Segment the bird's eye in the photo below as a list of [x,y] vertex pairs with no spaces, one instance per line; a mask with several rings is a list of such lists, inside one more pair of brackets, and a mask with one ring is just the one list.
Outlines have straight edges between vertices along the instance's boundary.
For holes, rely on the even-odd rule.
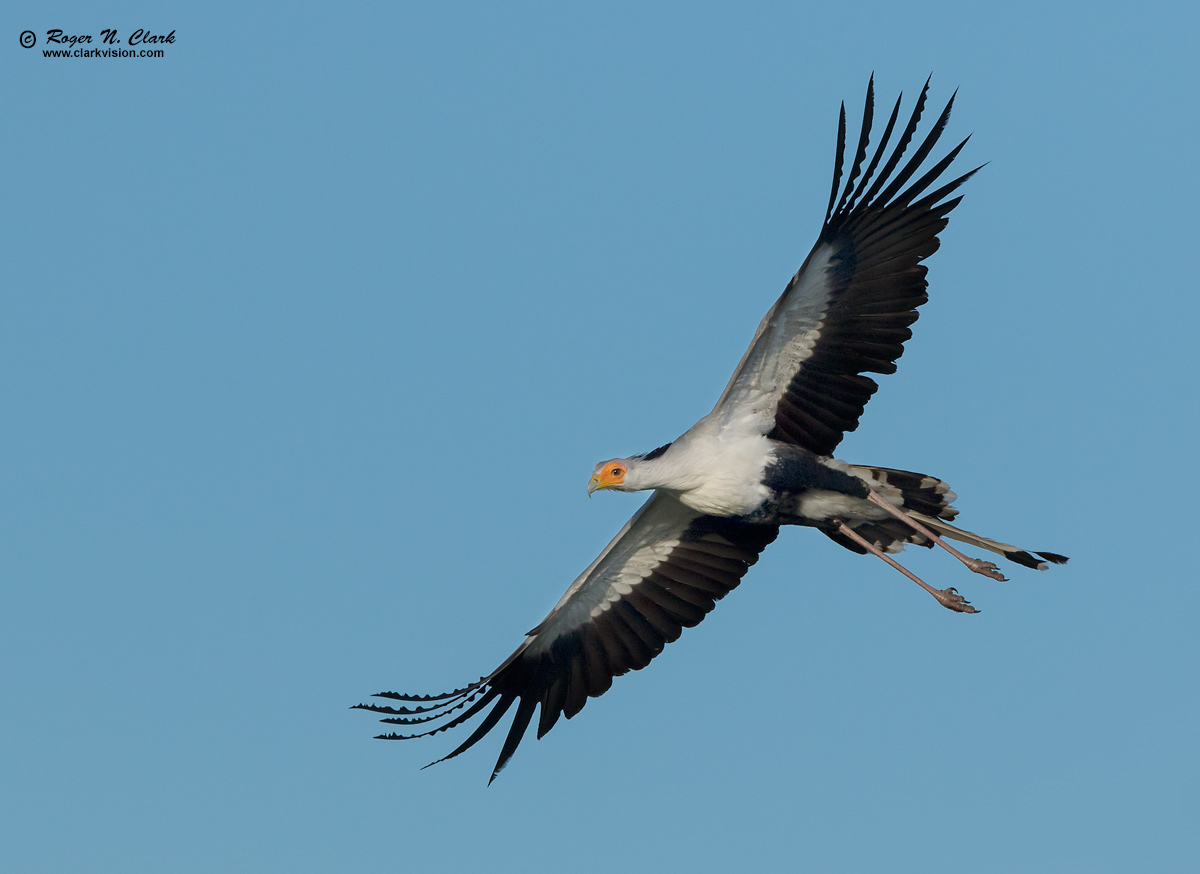
[[621,469],[616,467],[611,469],[610,474],[615,477],[621,475]]

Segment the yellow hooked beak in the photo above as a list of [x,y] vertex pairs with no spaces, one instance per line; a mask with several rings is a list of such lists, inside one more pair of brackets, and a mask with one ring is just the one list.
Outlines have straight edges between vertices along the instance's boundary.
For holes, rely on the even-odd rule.
[[595,490],[608,488],[624,483],[625,470],[618,467],[611,468],[607,467],[594,474],[589,481],[588,486],[588,496],[590,497]]

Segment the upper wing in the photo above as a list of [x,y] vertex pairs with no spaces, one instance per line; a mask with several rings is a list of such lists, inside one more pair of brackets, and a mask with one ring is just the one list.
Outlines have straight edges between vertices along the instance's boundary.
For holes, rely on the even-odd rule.
[[383,723],[434,726],[418,733],[380,735],[381,739],[412,739],[456,727],[495,702],[475,731],[443,760],[459,755],[489,732],[516,701],[519,705],[492,775],[493,780],[516,750],[538,704],[541,708],[537,736],[542,737],[563,714],[569,719],[581,710],[587,699],[605,693],[616,675],[643,668],[687,627],[696,626],[724,595],[738,585],[743,575],[778,533],[777,526],[749,524],[730,519],[699,515],[668,495],[655,493],[584,573],[569,588],[557,605],[497,670],[466,687],[440,695],[381,693],[377,696],[417,706],[355,705],[359,708],[390,715]]
[[910,186],[901,192],[940,138],[953,106],[953,97],[907,164],[896,169],[918,126],[928,92],[928,80],[894,151],[871,183],[897,121],[899,98],[861,181],[856,182],[866,154],[873,117],[873,76],[868,88],[862,128],[854,161],[840,198],[838,194],[846,141],[846,115],[842,105],[832,189],[824,225],[817,243],[759,327],[755,337],[709,418],[717,426],[747,428],[799,445],[819,455],[830,455],[847,431],[853,431],[877,384],[862,372],[892,373],[918,316],[917,308],[927,300],[926,268],[919,263],[939,249],[939,234],[961,197],[945,200],[974,170],[925,195],[967,143],[966,139]]

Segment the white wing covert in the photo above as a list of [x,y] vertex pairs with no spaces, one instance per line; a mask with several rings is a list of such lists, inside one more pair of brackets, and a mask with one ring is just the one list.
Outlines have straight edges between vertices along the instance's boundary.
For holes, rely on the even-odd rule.
[[668,644],[679,637],[684,627],[696,626],[724,595],[733,589],[779,531],[776,525],[756,525],[697,513],[666,494],[655,493],[585,572],[574,582],[551,612],[495,671],[472,684],[442,695],[416,695],[387,692],[374,696],[401,702],[401,706],[362,703],[355,707],[386,715],[382,722],[405,726],[430,725],[414,734],[384,734],[381,739],[412,739],[454,728],[494,704],[472,734],[440,762],[461,754],[490,732],[515,702],[520,702],[491,778],[497,775],[515,751],[530,722],[535,709],[541,705],[537,736],[542,737],[563,714],[569,719],[581,710],[588,697],[596,697],[608,690],[614,677],[645,667]]
[[[902,192],[938,141],[953,106],[953,97],[907,164],[897,168],[916,131],[927,98],[928,80],[893,152],[883,159],[901,107],[899,99],[860,181],[872,125],[874,93],[871,79],[856,156],[839,198],[846,137],[845,108],[841,110],[833,185],[823,227],[816,245],[767,315],[712,413],[703,420],[707,426],[766,435],[823,456],[831,454],[846,432],[853,430],[877,385],[865,372],[893,373],[921,304],[927,301],[924,260],[938,249],[938,236],[961,197],[945,199],[976,171],[972,171],[926,194],[963,148],[966,139]],[[376,696],[396,704],[356,704],[416,733],[380,735],[384,739],[412,739],[452,729],[483,713],[482,719],[465,741],[438,762],[457,756],[486,736],[516,703],[516,710],[492,775],[493,780],[515,752],[537,709],[539,739],[563,716],[569,719],[610,687],[614,677],[643,668],[687,627],[696,626],[741,579],[778,532],[778,527],[697,513],[666,493],[655,493],[570,588],[550,613],[496,670],[471,684],[437,696],[383,692]],[[666,445],[645,458],[662,455]]]
[[940,247],[938,236],[961,197],[944,199],[978,170],[973,170],[925,195],[969,140],[969,136],[908,188],[901,191],[934,148],[950,116],[953,97],[904,168],[895,170],[914,135],[924,109],[929,85],[926,81],[910,119],[878,176],[874,176],[895,126],[900,108],[899,98],[861,181],[857,178],[866,155],[873,119],[873,78],[868,90],[858,148],[844,189],[838,198],[846,139],[845,107],[841,109],[834,177],[825,221],[818,242],[765,318],[708,420],[719,428],[749,429],[805,448],[820,456],[830,456],[846,432],[853,431],[877,385],[865,372],[893,373],[918,316],[917,308],[927,300],[926,268],[920,263]]

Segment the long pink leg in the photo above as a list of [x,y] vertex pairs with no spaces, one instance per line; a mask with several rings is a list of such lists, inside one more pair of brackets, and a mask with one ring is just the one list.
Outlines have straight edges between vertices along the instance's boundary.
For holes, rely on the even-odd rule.
[[869,490],[868,499],[888,512],[947,551],[962,562],[972,571],[999,581],[1008,580],[999,570],[998,566],[992,562],[968,557],[950,545],[927,527],[897,508],[873,490]]
[[973,613],[979,612],[964,599],[953,587],[942,590],[936,589],[902,566],[895,560],[843,523],[839,523],[838,530],[844,535],[860,545],[872,554],[880,558],[920,586],[947,608],[956,612]]

